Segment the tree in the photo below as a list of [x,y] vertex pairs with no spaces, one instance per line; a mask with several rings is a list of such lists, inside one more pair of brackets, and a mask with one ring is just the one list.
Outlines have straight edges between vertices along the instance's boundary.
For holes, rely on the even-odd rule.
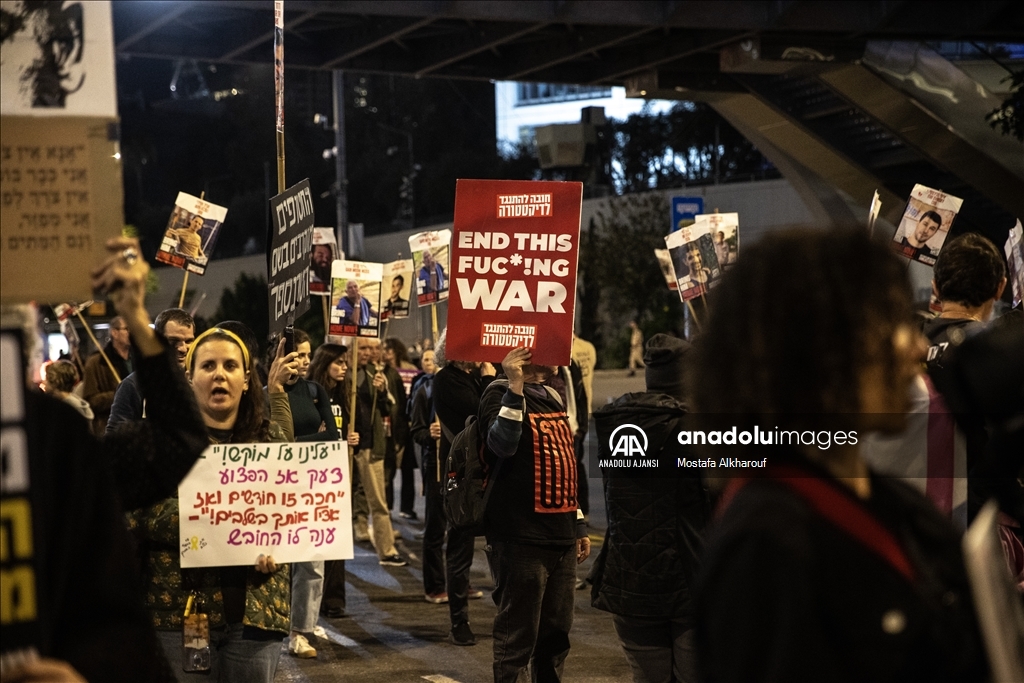
[[[586,285],[586,292],[589,296],[594,288],[599,289],[600,302],[598,308],[603,311],[604,328],[595,336],[605,342],[599,349],[599,362],[604,367],[624,367],[628,356],[629,342],[628,322],[635,319],[646,337],[659,332],[679,333],[682,326],[683,309],[677,294],[668,289],[653,252],[665,248],[664,237],[670,208],[663,195],[656,193],[646,193],[608,199],[607,210],[600,210],[596,217],[597,231],[588,230],[581,254],[581,279]],[[580,303],[584,308],[593,307],[594,303]]]
[[778,173],[761,153],[721,116],[705,103],[677,102],[668,113],[652,113],[648,107],[622,121],[613,120],[610,152],[614,188],[619,195],[655,189],[681,187],[687,184],[750,179],[756,177],[777,177]]
[[214,315],[214,321],[237,320],[249,326],[261,342],[269,337],[269,322],[268,318],[269,304],[267,282],[263,276],[251,276],[242,272],[236,281],[233,288],[224,290],[218,307]]
[[1024,143],[1024,70],[1014,73],[1006,78],[1011,84],[1011,88],[1006,99],[996,108],[987,114],[986,118],[992,128],[998,130],[1004,135],[1009,135]]

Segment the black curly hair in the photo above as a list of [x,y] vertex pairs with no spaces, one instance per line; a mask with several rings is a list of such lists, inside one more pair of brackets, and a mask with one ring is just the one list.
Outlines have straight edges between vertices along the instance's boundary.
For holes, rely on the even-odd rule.
[[933,277],[940,300],[977,307],[996,297],[1001,283],[1006,274],[1006,268],[1001,254],[994,244],[982,235],[975,233],[965,233],[946,243],[940,252],[933,269]]
[[870,240],[863,231],[797,229],[769,235],[747,250],[709,297],[709,318],[695,344],[692,396],[696,409],[708,416],[729,416],[729,422],[768,425],[789,429],[816,428],[830,417],[860,411],[859,381],[861,370],[872,362],[881,362],[894,389],[897,383],[897,359],[890,340],[897,327],[912,320],[911,292],[904,265],[884,246]]

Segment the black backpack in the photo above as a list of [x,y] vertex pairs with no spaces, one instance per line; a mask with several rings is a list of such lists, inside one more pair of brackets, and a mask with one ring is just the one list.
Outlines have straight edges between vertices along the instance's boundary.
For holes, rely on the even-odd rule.
[[[486,507],[495,480],[499,473],[503,460],[499,457],[492,473],[486,473],[483,458],[484,444],[476,415],[470,415],[467,419],[463,430],[454,436],[442,422],[442,429],[451,443],[451,448],[445,462],[445,479],[442,483],[442,502],[447,519],[453,528],[461,530],[473,530],[476,535],[484,535],[483,524]],[[508,387],[508,379],[494,380],[489,386]],[[561,398],[552,388],[544,387],[561,405]]]
[[[476,415],[469,415],[462,431],[455,435],[442,423],[442,429],[452,445],[445,462],[445,475],[441,490],[443,507],[447,518],[453,528],[461,530],[474,530],[477,535],[483,535],[482,525],[488,499],[492,488],[490,484],[497,476],[501,466],[500,458],[489,477],[483,462],[483,444]],[[495,380],[491,385],[508,386],[508,380]]]

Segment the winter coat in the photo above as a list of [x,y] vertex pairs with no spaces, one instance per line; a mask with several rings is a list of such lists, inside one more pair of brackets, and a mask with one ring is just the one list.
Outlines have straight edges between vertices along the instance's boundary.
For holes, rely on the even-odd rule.
[[[608,470],[603,472],[608,518],[606,539],[591,573],[593,607],[621,615],[670,618],[684,618],[693,614],[692,588],[703,543],[703,531],[710,518],[709,498],[698,470],[667,476],[656,472],[628,475]],[[609,436],[618,425],[631,424],[641,428],[648,437],[647,456],[675,459],[687,454],[688,448],[677,444],[676,436],[683,427],[687,406],[668,395],[653,393],[630,393],[595,412],[599,460],[610,458]]]

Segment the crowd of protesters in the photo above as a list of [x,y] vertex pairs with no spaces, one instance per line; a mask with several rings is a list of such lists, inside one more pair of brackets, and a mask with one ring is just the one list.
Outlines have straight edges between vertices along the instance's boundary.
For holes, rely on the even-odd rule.
[[[425,496],[421,561],[425,602],[448,605],[448,642],[459,647],[477,644],[467,602],[485,594],[470,583],[476,533],[453,525],[444,511],[445,461],[468,418],[476,418],[489,490],[482,529],[493,587],[493,675],[496,682],[561,680],[570,650],[578,566],[591,555],[585,447],[593,402],[594,346],[574,337],[573,362],[562,368],[532,364],[530,349],[513,349],[492,364],[445,357],[444,336],[419,353],[417,367],[400,339],[358,339],[354,349],[330,341],[314,349],[308,335],[296,328],[292,350],[276,337],[264,348],[244,324],[225,320],[196,335],[196,322],[181,308],[161,312],[151,329],[142,306],[145,261],[125,257],[138,243],[116,239],[96,277],[115,305],[108,345],[85,363],[79,398],[75,364],[60,360],[46,367],[44,389],[60,403],[31,394],[33,410],[68,427],[57,434],[36,434],[29,446],[90,475],[88,501],[64,493],[65,483],[43,480],[54,509],[46,527],[56,552],[47,580],[66,583],[71,554],[82,552],[84,524],[103,528],[106,575],[79,574],[89,593],[49,590],[51,618],[38,660],[19,663],[22,672],[55,671],[92,680],[171,680],[274,681],[282,648],[298,658],[317,658],[318,619],[346,616],[345,561],[279,563],[258,553],[249,567],[180,568],[176,485],[207,444],[278,441],[342,441],[348,444],[354,540],[373,547],[381,567],[403,567],[392,515],[417,523],[416,494]],[[828,447],[748,443],[729,446],[727,456],[769,465],[726,478],[704,467],[676,475],[603,473],[607,531],[588,576],[593,606],[608,613],[635,681],[887,680],[986,681],[991,671],[953,516],[909,484],[873,470],[855,443]],[[999,501],[999,535],[1012,580],[1024,596],[1024,554],[1019,459],[1024,353],[994,371],[1012,386],[994,414],[975,389],[993,370],[970,353],[989,334],[1024,348],[1024,323],[1019,309],[994,318],[1007,281],[1004,262],[993,244],[973,233],[950,240],[937,257],[934,285],[943,312],[924,321],[914,311],[904,263],[860,231],[807,231],[770,234],[748,249],[711,294],[702,332],[689,342],[664,333],[644,338],[632,320],[629,371],[643,367],[647,391],[623,395],[594,412],[598,453],[608,456],[615,428],[626,423],[644,431],[647,457],[701,458],[701,447],[680,445],[680,431],[728,425],[803,431],[845,427],[897,437],[904,431],[914,384],[923,378],[943,392],[967,443],[968,522],[989,497]],[[186,672],[182,659],[182,617],[193,601],[209,615],[211,661],[204,672]],[[103,664],[104,649],[126,632],[113,669]],[[82,614],[99,603],[115,610],[101,620]],[[106,475],[108,461],[117,462],[116,477]]]

